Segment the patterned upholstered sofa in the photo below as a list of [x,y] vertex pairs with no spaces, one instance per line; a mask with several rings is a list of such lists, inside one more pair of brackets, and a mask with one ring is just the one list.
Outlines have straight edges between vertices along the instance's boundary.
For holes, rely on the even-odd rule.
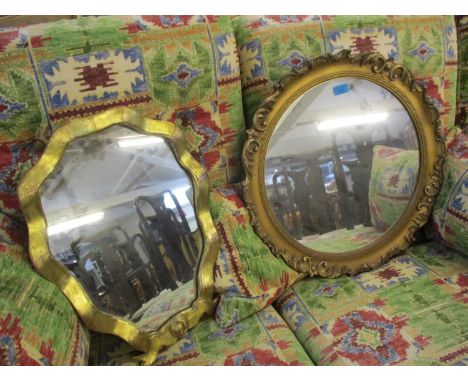
[[[206,167],[211,188],[210,207],[222,243],[215,269],[216,292],[220,295],[215,317],[207,317],[174,345],[160,353],[156,365],[443,365],[468,364],[468,236],[467,223],[468,141],[466,134],[466,107],[468,103],[468,19],[445,16],[412,17],[276,16],[203,17],[199,16],[136,16],[128,17],[92,17],[0,30],[0,364],[31,365],[132,364],[134,352],[118,338],[88,332],[60,290],[33,271],[27,253],[27,233],[15,190],[22,175],[36,162],[53,130],[63,122],[120,105],[132,106],[153,118],[173,121],[182,129],[194,156]],[[346,48],[356,52],[377,51],[404,64],[425,84],[439,110],[449,152],[444,168],[445,180],[430,221],[416,244],[387,264],[358,276],[333,279],[303,278],[272,255],[253,230],[241,196],[241,149],[257,106],[281,76],[311,57]],[[75,78],[67,71],[79,60],[97,63],[105,58],[107,63],[95,76]]]

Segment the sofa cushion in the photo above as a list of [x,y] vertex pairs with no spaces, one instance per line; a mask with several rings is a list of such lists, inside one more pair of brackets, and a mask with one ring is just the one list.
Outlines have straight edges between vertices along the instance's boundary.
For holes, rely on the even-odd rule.
[[245,118],[247,126],[251,126],[254,113],[264,98],[272,93],[273,86],[281,77],[311,58],[328,53],[334,54],[343,49],[349,49],[355,54],[375,51],[404,65],[421,81],[427,86],[429,95],[434,101],[441,114],[441,123],[443,135],[452,134],[456,107],[457,59],[457,36],[453,16],[237,16],[233,21],[239,53]]
[[359,249],[377,239],[382,235],[381,231],[371,226],[369,227],[362,225],[357,225],[352,229],[342,228],[319,235],[309,236],[302,244],[312,248],[317,251],[324,252],[330,252],[335,253],[346,252]]
[[41,277],[30,265],[27,252],[27,231],[20,211],[16,189],[22,174],[36,162],[44,146],[39,140],[0,142],[0,319],[0,365],[34,365],[38,364],[69,365],[83,365],[88,361],[89,332],[78,319],[75,312],[64,295],[59,292],[55,286]]
[[25,255],[23,246],[17,243],[18,228],[11,217],[0,212],[0,365],[84,365],[88,363],[89,332],[82,324],[66,298],[54,285],[43,278],[24,259]]
[[220,325],[227,326],[237,322],[253,314],[273,302],[282,292],[286,288],[297,280],[298,274],[287,266],[283,260],[274,257],[268,248],[256,234],[251,224],[250,216],[240,196],[240,184],[214,189],[210,194],[210,203],[211,211],[220,240],[221,248],[217,260],[214,273],[216,290],[221,296],[216,312],[216,319]]
[[[314,365],[306,353],[286,324],[274,309],[270,306],[237,324],[223,329],[219,328],[213,318],[207,318],[203,320],[183,338],[159,354],[155,365],[282,365]],[[138,354],[127,344],[116,337],[98,334],[92,344],[90,364],[105,365],[134,365],[136,362],[131,358]]]
[[449,144],[447,156],[443,168],[444,180],[439,194],[434,205],[432,217],[433,217],[432,232],[437,240],[440,240],[449,246],[468,256],[468,137],[460,132]]
[[386,146],[376,145],[373,149],[372,167],[369,185],[369,208],[371,216],[372,225],[377,229],[381,231],[385,231],[392,225],[397,222],[407,207],[410,200],[411,200],[418,176],[419,164],[419,154],[417,150],[408,150],[390,147]]
[[284,293],[275,306],[297,337],[315,363],[323,365],[468,365],[468,339],[468,260],[454,251],[435,243],[428,243],[410,247],[403,255],[376,269],[356,276],[331,279],[314,278],[300,281]]
[[137,108],[150,118],[170,120],[179,124],[186,134],[195,157],[200,160],[207,170],[210,182],[214,186],[239,180],[241,165],[239,159],[245,132],[243,119],[239,68],[233,31],[229,16],[114,16],[110,17],[87,17],[0,31],[0,141],[48,137],[59,126],[70,119],[91,115],[115,106],[125,106]]

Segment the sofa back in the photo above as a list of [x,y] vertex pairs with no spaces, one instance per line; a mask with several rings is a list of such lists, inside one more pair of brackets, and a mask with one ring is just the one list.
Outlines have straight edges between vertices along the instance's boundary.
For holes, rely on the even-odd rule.
[[[241,153],[246,133],[258,105],[272,90],[273,84],[292,69],[310,58],[347,49],[357,52],[377,51],[404,64],[424,83],[441,114],[443,134],[451,139],[455,133],[454,124],[457,94],[457,39],[453,16],[242,16],[113,16],[79,18],[0,31],[0,333],[8,333],[16,347],[10,363],[19,364],[35,363],[74,364],[86,363],[89,332],[80,323],[69,303],[54,286],[35,273],[28,262],[26,230],[16,194],[16,187],[22,176],[39,158],[48,139],[57,127],[69,120],[94,114],[114,106],[123,105],[135,108],[151,118],[173,121],[182,129],[193,154],[206,168],[212,189],[210,205],[221,242],[221,248],[215,268],[216,291],[223,296],[217,308],[217,321],[225,326],[240,320],[271,304],[284,288],[296,281],[299,275],[287,267],[283,261],[272,256],[268,248],[256,235],[250,224],[250,216],[243,203],[238,182],[242,178]],[[62,325],[58,331],[54,320],[59,320]]]

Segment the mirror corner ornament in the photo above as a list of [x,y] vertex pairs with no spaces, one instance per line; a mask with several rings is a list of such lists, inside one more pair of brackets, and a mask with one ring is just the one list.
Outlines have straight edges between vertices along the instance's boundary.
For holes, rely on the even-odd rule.
[[[354,55],[348,50],[343,50],[336,55],[329,54],[309,60],[301,67],[283,76],[273,88],[273,93],[260,104],[253,118],[253,124],[247,131],[247,139],[244,145],[242,156],[244,175],[242,183],[245,202],[251,216],[251,222],[257,233],[267,245],[275,256],[281,258],[293,269],[308,276],[337,277],[344,275],[354,275],[374,268],[388,261],[406,249],[415,239],[415,234],[429,219],[432,207],[443,180],[442,168],[445,158],[446,150],[445,139],[441,136],[439,114],[432,100],[427,96],[425,87],[404,67],[378,53],[369,53]],[[328,67],[328,78],[335,78],[353,75],[357,67],[360,74],[365,73],[362,77],[383,86],[391,91],[406,108],[415,122],[420,148],[423,152],[419,178],[411,203],[414,211],[406,221],[397,220],[402,224],[402,231],[388,242],[380,242],[379,248],[373,248],[373,255],[369,251],[363,256],[353,254],[350,259],[330,260],[314,256],[310,253],[301,253],[291,247],[283,235],[272,235],[271,226],[265,208],[267,202],[259,191],[260,179],[263,175],[258,171],[265,160],[267,144],[275,125],[270,125],[273,114],[282,114],[288,105],[292,103],[295,94],[284,95],[291,84],[298,89],[302,80],[302,89],[307,88],[307,83],[321,84],[320,78],[315,73],[317,69]]]
[[[92,330],[119,336],[144,354],[134,358],[146,365],[153,364],[161,348],[172,344],[196,324],[204,314],[213,312],[215,306],[213,268],[219,246],[216,230],[209,212],[208,197],[208,186],[203,168],[191,155],[188,150],[182,134],[172,123],[148,119],[135,110],[125,107],[117,107],[94,116],[74,120],[57,129],[51,138],[41,158],[25,175],[20,183],[18,191],[21,205],[28,227],[30,239],[29,244],[31,261],[36,269],[50,281],[56,284],[72,303],[86,325]],[[75,276],[54,258],[49,247],[47,233],[47,225],[41,202],[40,190],[41,186],[58,165],[68,145],[75,140],[120,124],[144,135],[156,135],[167,140],[179,164],[186,172],[193,185],[194,204],[204,244],[195,273],[195,284],[196,296],[191,305],[180,309],[178,313],[173,314],[156,330],[145,331],[129,320],[106,312],[97,307]]]

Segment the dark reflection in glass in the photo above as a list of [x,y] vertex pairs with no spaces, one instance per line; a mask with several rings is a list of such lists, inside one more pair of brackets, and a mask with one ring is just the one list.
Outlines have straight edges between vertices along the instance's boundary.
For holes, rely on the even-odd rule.
[[397,221],[407,206],[415,186],[419,169],[418,142],[415,129],[408,113],[399,101],[387,90],[369,81],[355,78],[339,78],[322,83],[301,95],[282,115],[271,137],[266,155],[265,178],[267,196],[274,215],[281,226],[293,237],[305,246],[321,252],[345,252],[358,249],[377,239],[393,224]]
[[142,135],[122,126],[114,126],[99,133],[75,140],[69,144],[58,166],[41,187],[41,201],[48,227],[49,246],[52,254],[75,275],[97,306],[107,312],[127,318],[148,329],[155,329],[176,312],[189,306],[195,297],[194,275],[199,256],[203,249],[203,240],[194,211],[191,181],[176,159],[173,152],[164,139],[153,136]]

